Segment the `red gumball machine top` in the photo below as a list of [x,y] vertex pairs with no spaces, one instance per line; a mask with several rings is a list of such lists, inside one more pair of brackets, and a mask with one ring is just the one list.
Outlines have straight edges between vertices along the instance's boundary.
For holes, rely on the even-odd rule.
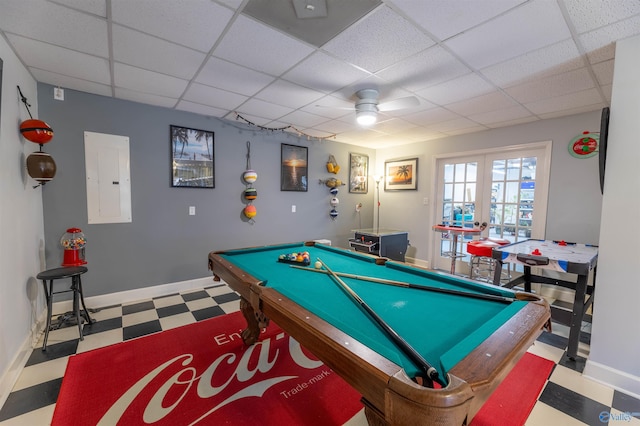
[[64,256],[62,266],[68,267],[69,266],[78,266],[86,264],[85,255],[85,251],[86,239],[80,228],[69,228],[61,238],[60,243],[64,250]]

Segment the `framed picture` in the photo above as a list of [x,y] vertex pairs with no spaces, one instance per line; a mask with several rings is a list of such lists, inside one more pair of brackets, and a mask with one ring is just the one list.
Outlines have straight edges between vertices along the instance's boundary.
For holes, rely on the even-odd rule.
[[171,125],[170,131],[171,166],[172,170],[171,187],[177,187],[206,188],[215,188],[214,153],[214,132]]
[[368,170],[369,158],[367,155],[355,153],[349,153],[350,160],[349,179],[349,193],[359,193],[366,194],[368,191]]
[[385,191],[396,190],[417,190],[417,185],[418,159],[416,158],[385,162]]
[[281,144],[281,191],[293,191],[306,192],[308,189],[308,148],[299,146],[285,144]]

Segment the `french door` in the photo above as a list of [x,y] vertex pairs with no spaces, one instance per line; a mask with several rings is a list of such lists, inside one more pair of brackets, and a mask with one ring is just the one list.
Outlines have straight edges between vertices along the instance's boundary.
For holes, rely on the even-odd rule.
[[550,152],[551,146],[550,142],[526,147],[517,147],[496,151],[489,151],[460,156],[437,159],[437,167],[436,220],[438,224],[445,224],[471,228],[480,227],[484,229],[480,234],[472,235],[466,234],[458,238],[454,248],[452,235],[436,233],[432,264],[435,269],[450,270],[452,256],[456,257],[455,272],[467,275],[470,257],[467,253],[467,243],[472,239],[488,237],[502,239],[514,242],[530,238],[544,238],[546,218]]

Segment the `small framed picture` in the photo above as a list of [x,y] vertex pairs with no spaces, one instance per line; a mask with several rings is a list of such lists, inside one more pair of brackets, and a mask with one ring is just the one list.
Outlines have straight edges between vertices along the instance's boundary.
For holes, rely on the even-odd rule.
[[215,188],[214,159],[214,132],[171,125],[170,130],[171,168],[172,172],[171,187],[209,188]]
[[413,158],[411,159],[391,161],[385,162],[385,191],[402,190],[417,190],[418,166],[418,158]]
[[308,189],[308,148],[294,145],[281,144],[281,191],[291,191],[306,192]]
[[367,155],[355,153],[350,153],[349,186],[349,193],[357,193],[366,194],[368,191],[368,170],[369,158]]

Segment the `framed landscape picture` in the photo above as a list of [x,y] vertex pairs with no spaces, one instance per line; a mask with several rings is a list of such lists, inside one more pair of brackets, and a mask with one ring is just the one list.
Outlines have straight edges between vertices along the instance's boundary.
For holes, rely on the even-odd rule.
[[385,162],[385,191],[396,190],[417,190],[417,173],[418,159],[416,158]]
[[349,193],[359,193],[366,194],[368,191],[368,170],[369,158],[367,155],[355,153],[350,153],[349,184]]
[[171,187],[215,188],[214,151],[214,132],[171,125],[170,130],[171,168],[172,172]]
[[294,145],[281,144],[281,191],[293,191],[306,192],[308,189],[308,148]]

